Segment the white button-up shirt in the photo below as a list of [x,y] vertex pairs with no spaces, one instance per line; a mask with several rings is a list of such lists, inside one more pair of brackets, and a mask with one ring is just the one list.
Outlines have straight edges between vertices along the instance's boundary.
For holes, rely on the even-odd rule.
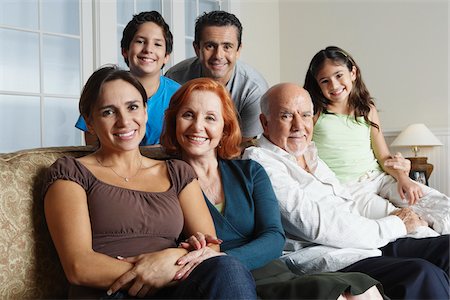
[[298,165],[295,157],[272,143],[263,136],[258,141],[259,147],[250,147],[245,150],[243,157],[255,160],[265,168],[269,176],[279,203],[284,229],[288,238],[285,247],[285,253],[283,257],[291,270],[299,274],[304,274],[328,271],[337,271],[364,258],[381,255],[379,248],[396,239],[406,235],[406,228],[401,219],[395,216],[389,216],[374,220],[361,216],[354,207],[354,202],[349,192],[340,183],[332,171],[328,168],[324,162],[318,159],[316,168],[313,173],[309,173]]

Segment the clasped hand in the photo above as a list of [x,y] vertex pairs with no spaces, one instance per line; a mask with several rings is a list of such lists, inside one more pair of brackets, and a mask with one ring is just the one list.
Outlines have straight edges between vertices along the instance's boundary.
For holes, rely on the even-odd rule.
[[402,220],[405,225],[407,233],[411,233],[416,231],[417,227],[422,226],[428,226],[428,223],[415,213],[411,208],[407,207],[408,208],[403,208],[396,210],[391,213],[391,215],[394,215],[398,217]]
[[110,295],[122,288],[129,286],[128,293],[131,296],[143,297],[151,295],[158,291],[161,288],[168,285],[173,279],[180,266],[175,263],[180,256],[187,251],[179,248],[170,248],[160,251],[139,255],[134,257],[118,258],[134,265],[132,269],[122,275],[112,284],[107,293]]
[[213,244],[220,245],[223,241],[208,234],[203,234],[197,231],[197,233],[188,238],[185,242],[180,243],[180,247],[186,249],[191,252],[186,254],[177,260],[178,265],[182,266],[180,270],[176,273],[174,279],[177,280],[182,280],[186,279],[193,270],[197,266],[202,262],[207,259],[213,257],[221,255],[225,255],[225,253],[216,251],[208,247]]

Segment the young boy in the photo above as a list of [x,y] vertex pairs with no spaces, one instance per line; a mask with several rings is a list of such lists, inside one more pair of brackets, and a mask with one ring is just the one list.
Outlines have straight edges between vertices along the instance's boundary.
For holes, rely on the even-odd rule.
[[[164,112],[168,106],[171,97],[180,86],[177,82],[161,75],[161,70],[169,59],[173,46],[173,37],[168,25],[160,14],[156,11],[142,12],[134,16],[124,29],[121,44],[122,54],[127,65],[133,75],[137,77],[145,89],[148,97],[147,107],[148,119],[146,126],[146,133],[140,145],[150,145],[159,144],[159,139],[162,128]],[[85,122],[81,115],[75,125],[79,129],[85,131],[85,136],[86,144],[91,145],[97,143],[97,137],[89,132]]]

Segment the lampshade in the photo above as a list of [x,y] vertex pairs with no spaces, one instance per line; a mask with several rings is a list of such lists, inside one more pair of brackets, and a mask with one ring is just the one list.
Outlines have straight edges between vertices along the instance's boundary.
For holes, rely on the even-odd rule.
[[432,146],[439,146],[443,144],[439,140],[424,124],[419,123],[410,125],[399,134],[394,140],[390,145],[396,147],[407,146],[411,147]]

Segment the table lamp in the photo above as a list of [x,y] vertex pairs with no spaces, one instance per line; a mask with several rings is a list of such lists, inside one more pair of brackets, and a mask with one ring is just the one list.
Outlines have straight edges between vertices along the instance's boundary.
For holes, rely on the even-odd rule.
[[442,144],[438,138],[423,124],[419,123],[410,125],[399,134],[394,140],[391,144],[391,147],[411,147],[411,149],[414,153],[414,157],[407,157],[411,162],[411,172],[425,172],[426,180],[428,183],[428,179],[433,169],[433,165],[427,162],[427,157],[418,157],[418,153],[421,147],[441,146]]

